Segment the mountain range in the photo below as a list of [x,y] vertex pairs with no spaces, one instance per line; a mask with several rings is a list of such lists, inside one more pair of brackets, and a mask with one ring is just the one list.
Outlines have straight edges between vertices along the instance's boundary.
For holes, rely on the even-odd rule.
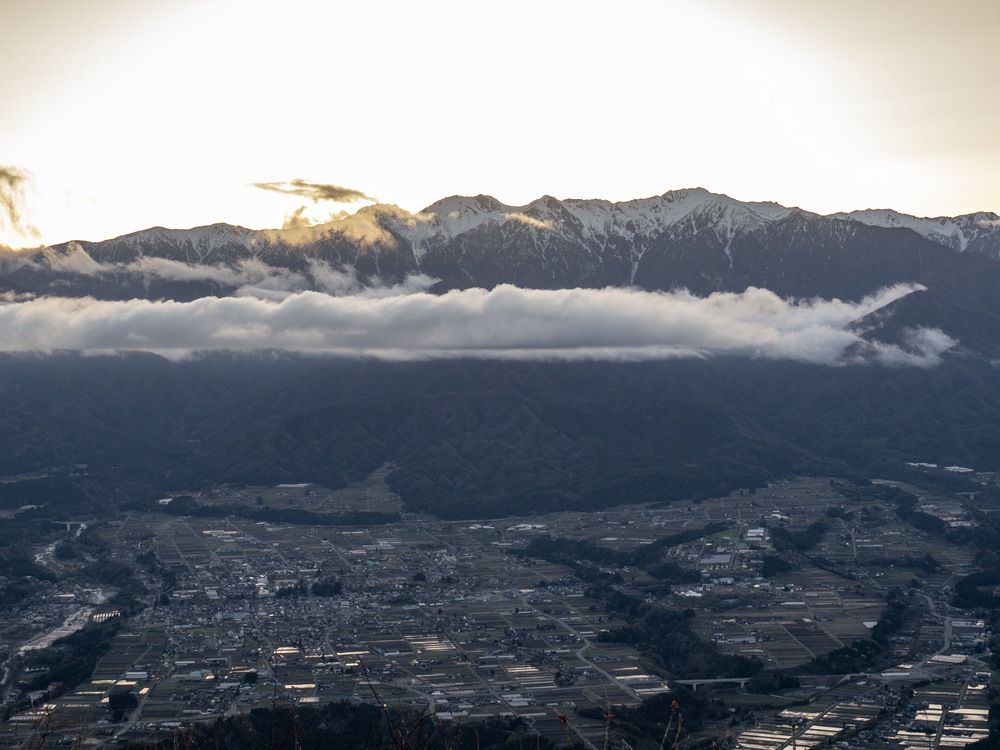
[[446,198],[413,215],[394,206],[374,205],[324,225],[257,231],[222,223],[188,230],[154,228],[101,242],[73,241],[4,258],[4,292],[82,294],[111,299],[139,296],[187,299],[207,293],[229,294],[273,268],[292,273],[291,287],[327,290],[326,271],[347,272],[364,285],[393,285],[420,273],[437,281],[434,289],[505,284],[542,289],[584,287],[632,286],[653,291],[685,287],[697,294],[762,287],[783,295],[857,298],[873,288],[934,273],[961,254],[1000,259],[1000,216],[983,212],[954,218],[921,219],[886,210],[824,216],[771,203],[742,202],[700,189],[670,191],[658,197],[617,203],[599,200],[558,200],[545,196],[525,206],[507,206],[488,196]]
[[503,285],[546,290],[626,288],[659,293],[683,288],[698,297],[756,287],[785,298],[857,300],[890,285],[913,288],[850,323],[860,340],[904,346],[915,330],[938,332],[951,343],[919,367],[789,361],[731,356],[645,362],[452,360],[401,362],[299,356],[293,353],[204,354],[177,361],[140,353],[105,356],[7,354],[0,358],[0,452],[7,477],[85,463],[91,496],[103,498],[201,488],[220,481],[255,483],[310,481],[340,487],[387,463],[396,466],[389,480],[410,509],[467,517],[558,508],[594,509],[621,502],[678,500],[764,484],[792,473],[903,474],[922,462],[1000,471],[1000,219],[993,213],[924,220],[885,210],[823,216],[771,203],[742,202],[695,188],[623,203],[545,198],[515,208],[487,196],[446,198],[415,214],[379,204],[321,226],[255,231],[223,224],[187,230],[150,229],[103,242],[78,241],[0,256],[0,292],[8,305],[48,298],[187,301],[230,296],[278,299],[311,289],[334,297],[380,292],[436,294]]

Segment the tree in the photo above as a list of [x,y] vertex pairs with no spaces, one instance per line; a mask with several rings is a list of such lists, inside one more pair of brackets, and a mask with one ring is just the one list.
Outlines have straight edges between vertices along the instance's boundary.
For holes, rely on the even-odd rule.
[[138,700],[134,693],[130,691],[124,691],[112,692],[109,698],[109,709],[112,714],[112,720],[115,722],[121,722],[132,711],[138,707]]

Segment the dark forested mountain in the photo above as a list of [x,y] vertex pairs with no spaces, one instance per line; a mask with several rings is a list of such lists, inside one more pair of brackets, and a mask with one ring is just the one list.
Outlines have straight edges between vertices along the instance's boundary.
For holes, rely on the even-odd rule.
[[991,364],[954,356],[936,368],[832,367],[730,358],[641,363],[530,363],[474,361],[393,363],[215,354],[177,363],[150,355],[88,357],[66,354],[47,357],[5,356],[0,362],[0,447],[7,475],[85,464],[88,481],[112,500],[123,491],[131,496],[198,488],[218,482],[267,483],[312,481],[335,487],[360,479],[386,461],[397,466],[389,480],[410,508],[453,517],[491,516],[558,508],[594,509],[624,502],[671,501],[760,485],[791,474],[892,472],[918,460],[1000,470],[1000,380]]

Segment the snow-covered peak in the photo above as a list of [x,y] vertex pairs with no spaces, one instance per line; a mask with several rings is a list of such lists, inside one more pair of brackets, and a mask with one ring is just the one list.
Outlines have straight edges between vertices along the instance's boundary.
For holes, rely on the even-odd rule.
[[667,191],[661,196],[615,203],[599,200],[569,200],[564,203],[565,208],[576,217],[590,234],[636,234],[647,237],[665,231],[671,226],[691,217],[703,217],[726,226],[729,231],[782,219],[796,210],[771,203],[746,203],[701,188]]
[[665,204],[676,207],[677,211],[687,212],[709,210],[717,214],[724,214],[734,211],[747,215],[752,215],[764,221],[775,221],[783,219],[800,209],[787,207],[774,202],[741,201],[724,194],[713,193],[703,188],[695,188],[667,192],[659,197]]
[[176,246],[187,246],[214,249],[223,245],[244,244],[254,231],[242,227],[221,223],[187,229],[172,229],[161,227],[156,227],[115,238],[112,242],[135,246],[153,243],[164,243]]
[[481,195],[475,197],[461,196],[452,196],[438,201],[424,209],[421,213],[431,217],[435,235],[451,238],[477,228],[483,224],[491,221],[499,223],[505,222],[507,214],[521,212],[523,207],[507,206],[491,196]]
[[507,206],[492,196],[481,194],[476,196],[465,196],[455,195],[444,198],[423,209],[422,213],[433,215],[439,217],[453,217],[456,212],[461,215],[474,215],[495,213],[513,207]]

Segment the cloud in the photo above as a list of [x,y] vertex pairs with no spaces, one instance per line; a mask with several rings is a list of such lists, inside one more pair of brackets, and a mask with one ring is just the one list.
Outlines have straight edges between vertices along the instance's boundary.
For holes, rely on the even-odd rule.
[[860,362],[874,361],[887,366],[908,366],[925,367],[939,364],[941,354],[955,346],[958,342],[939,329],[921,328],[907,328],[902,333],[905,346],[902,347],[877,341],[866,341],[860,345],[858,354],[854,357],[845,357],[846,362]]
[[0,166],[0,218],[19,235],[38,239],[41,235],[38,229],[28,221],[25,215],[25,189],[30,181],[30,173],[12,166]]
[[413,274],[398,285],[385,285],[381,283],[366,285],[359,280],[353,268],[341,271],[320,260],[310,258],[305,269],[300,272],[268,264],[256,259],[241,260],[236,266],[194,264],[160,258],[144,257],[133,263],[113,267],[114,272],[120,274],[136,274],[149,279],[155,278],[168,281],[191,282],[211,282],[232,290],[235,296],[250,297],[279,301],[291,295],[309,290],[316,290],[331,296],[360,296],[377,298],[424,292],[438,280],[423,274]]
[[255,280],[262,279],[266,272],[264,264],[259,264],[262,272],[254,274],[253,269],[243,266],[235,268],[218,265],[195,264],[155,257],[143,257],[132,263],[119,267],[121,272],[133,273],[150,278],[158,278],[163,280],[187,282],[196,281],[209,281],[228,286],[239,286],[248,282],[248,276]]
[[259,289],[263,293],[259,296],[273,297],[276,291],[285,295],[311,288],[310,280],[303,275],[287,269],[268,265],[256,259],[245,259],[233,267],[220,265],[193,264],[162,258],[144,257],[132,263],[113,267],[117,274],[136,274],[148,280],[156,279],[183,282],[208,282],[217,284],[224,288],[236,290],[237,295],[252,294],[252,290]]
[[305,268],[299,271],[271,265],[254,258],[243,259],[234,266],[191,263],[164,258],[145,256],[129,263],[102,263],[93,259],[78,242],[67,243],[65,253],[50,250],[16,251],[0,248],[0,272],[9,273],[25,266],[67,274],[90,276],[138,277],[147,285],[154,280],[188,283],[213,283],[235,296],[257,297],[270,300],[281,300],[293,294],[314,289],[332,296],[359,296],[378,298],[425,292],[439,280],[424,274],[412,274],[396,285],[387,285],[379,281],[363,283],[352,267],[339,271],[323,260],[308,259]]
[[[294,179],[290,181],[264,182],[252,183],[252,186],[263,190],[302,197],[311,200],[314,205],[324,201],[342,204],[366,201],[377,203],[376,199],[359,190],[330,184],[309,182],[301,179]],[[302,205],[285,215],[281,229],[305,228],[348,216],[345,212],[330,213],[327,217],[320,219],[307,215],[308,205]]]
[[79,243],[70,241],[67,245],[67,253],[47,253],[45,256],[49,266],[55,271],[80,275],[92,276],[105,274],[114,271],[114,266],[110,264],[103,264],[93,259]]
[[35,254],[32,250],[15,250],[4,245],[0,245],[0,273],[7,274],[25,266],[30,265]]
[[[0,351],[79,350],[93,352],[144,350],[177,357],[198,350],[283,350],[399,360],[468,357],[505,359],[630,361],[723,355],[792,360],[828,365],[875,363],[896,366],[933,366],[957,342],[936,329],[915,329],[903,346],[865,341],[850,325],[854,320],[915,288],[894,286],[853,304],[836,300],[786,301],[766,290],[752,288],[741,294],[715,294],[702,299],[686,292],[660,293],[621,289],[530,290],[501,285],[491,291],[471,289],[438,296],[397,288],[395,293],[340,296],[312,291],[285,294],[199,299],[192,302],[110,301],[46,298],[0,304]],[[344,275],[330,285],[350,283]]]
[[252,183],[252,186],[264,190],[303,197],[311,200],[315,203],[322,201],[329,201],[339,203],[353,203],[361,201],[377,201],[360,190],[329,184],[314,183],[299,179],[294,179],[290,181],[266,182]]
[[[308,206],[302,206],[285,215],[281,228],[285,230],[298,228],[300,229],[307,228],[322,224],[343,220],[351,216],[347,211],[330,212],[325,215],[318,218],[307,215]],[[281,238],[287,241],[289,236],[288,234],[284,234]],[[313,235],[305,235],[310,238]]]
[[314,288],[333,296],[362,296],[370,298],[380,298],[427,292],[438,280],[423,273],[411,274],[400,284],[390,285],[379,283],[365,285],[359,280],[353,267],[342,271],[331,267],[328,263],[317,260],[310,260],[305,274],[311,279]]
[[545,230],[553,230],[556,226],[555,220],[541,220],[523,213],[517,212],[510,212],[503,214],[504,219],[518,222],[534,228]]
[[7,303],[13,303],[27,301],[36,297],[33,293],[18,293],[11,291],[6,291],[0,294],[0,304]]
[[313,225],[313,221],[304,215],[308,206],[301,206],[286,215],[282,224],[282,229],[286,229],[300,227],[308,227]]

